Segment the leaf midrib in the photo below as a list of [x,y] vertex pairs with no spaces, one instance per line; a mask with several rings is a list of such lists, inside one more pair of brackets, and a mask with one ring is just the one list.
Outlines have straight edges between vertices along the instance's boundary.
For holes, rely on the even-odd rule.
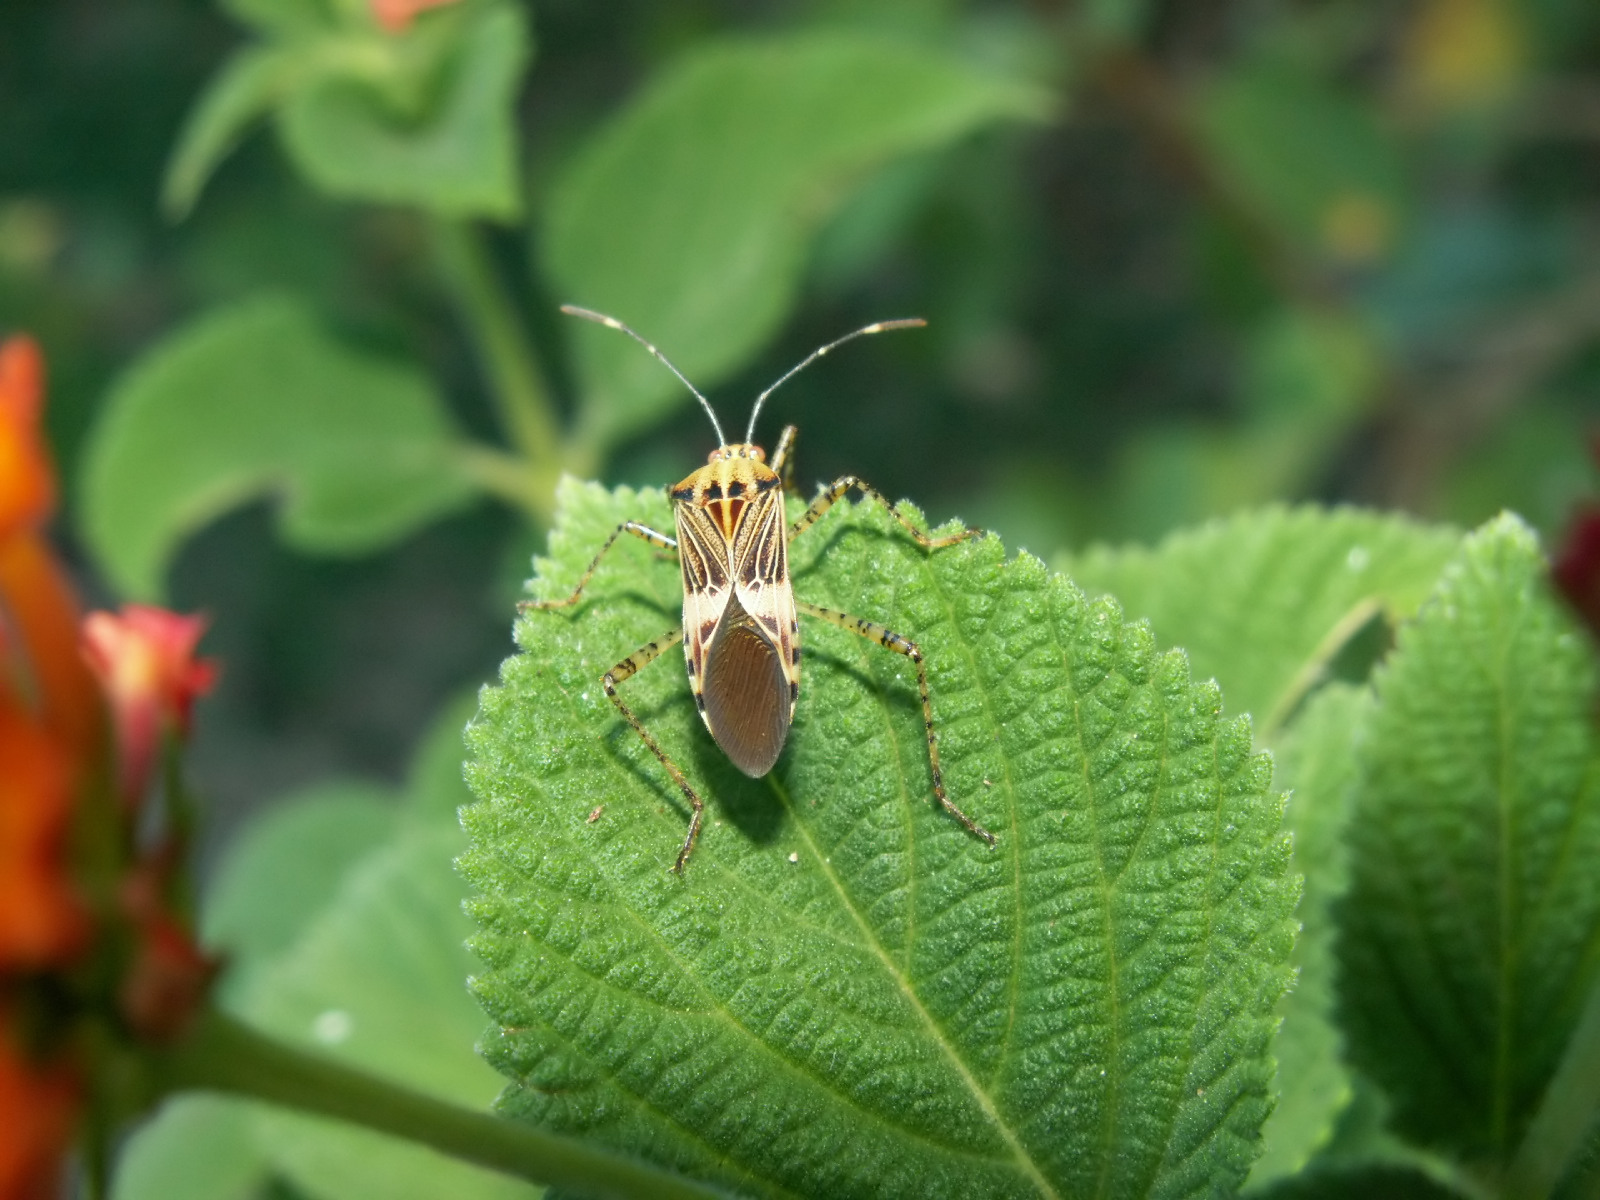
[[[824,855],[818,849],[785,790],[771,774],[767,778],[858,929],[865,935],[859,945],[840,938],[838,930],[815,926],[784,909],[785,920],[808,925],[824,938],[870,951],[882,964],[968,1087],[1014,1153],[1024,1171],[1049,1200],[1060,1199],[1025,1153],[943,1034],[840,885]],[[703,985],[697,972],[609,885],[610,907],[625,914],[675,964],[682,975],[707,1002],[707,1009],[728,1027],[781,1066],[808,1079],[846,1106],[882,1127],[914,1141],[938,1148],[941,1154],[956,1154],[992,1164],[992,1158],[959,1150],[923,1132],[888,1119],[883,1112],[864,1107],[857,1098],[839,1089],[833,1081],[780,1052],[736,1017]],[[612,757],[612,767],[636,796],[647,794],[646,810],[652,810],[659,796],[643,778]],[[749,1176],[767,1181],[768,1175],[704,1141],[697,1133],[694,1139],[708,1145],[709,1151]],[[749,894],[765,908],[773,898],[757,891],[737,873],[717,865],[719,875]],[[582,721],[589,712],[558,679],[554,683]],[[672,1115],[629,1088],[637,1103],[678,1126]],[[617,986],[565,959],[573,969],[600,986],[617,991]],[[564,843],[578,849],[564,829],[559,836]],[[657,824],[670,824],[665,815],[657,815]],[[613,1072],[607,1076],[622,1087],[622,1080]],[[714,866],[710,861],[698,864],[702,870]]]
[[1028,1153],[1016,1133],[1003,1118],[992,1098],[969,1069],[950,1039],[922,1002],[910,980],[899,969],[894,960],[850,897],[827,857],[817,845],[799,814],[788,791],[779,780],[769,774],[768,781],[821,871],[862,934],[866,946],[877,958],[908,1004],[921,1021],[935,1044],[948,1061],[1012,1153],[1014,1160],[1042,1196],[1055,1200],[1060,1200],[1058,1194]]

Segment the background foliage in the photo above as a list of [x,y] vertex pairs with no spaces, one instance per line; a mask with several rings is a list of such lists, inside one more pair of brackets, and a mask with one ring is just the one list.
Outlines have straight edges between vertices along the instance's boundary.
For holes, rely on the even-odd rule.
[[[561,300],[610,310],[657,343],[714,399],[733,436],[752,396],[817,344],[877,318],[922,314],[930,328],[857,343],[779,392],[758,441],[797,421],[802,486],[846,472],[988,529],[1065,573],[1150,656],[1183,646],[1195,687],[1221,685],[1220,741],[1274,751],[1276,779],[1248,784],[1258,818],[1284,790],[1303,888],[1294,991],[1275,997],[1285,959],[1265,900],[1242,1009],[1259,1021],[1276,1004],[1279,1100],[1248,1186],[1291,1194],[1363,1185],[1540,1194],[1540,1101],[1582,1041],[1593,974],[1594,677],[1589,646],[1543,590],[1542,551],[1595,478],[1585,442],[1600,384],[1600,12],[1582,0],[984,3],[584,4],[470,0],[422,11],[361,0],[22,0],[0,19],[0,324],[38,333],[55,372],[49,416],[67,487],[67,537],[90,589],[208,610],[227,675],[199,730],[209,931],[236,955],[225,1004],[258,1024],[470,1105],[492,1098],[497,1077],[464,1049],[482,1017],[455,985],[472,967],[455,856],[463,695],[510,653],[511,607],[549,533],[661,513],[659,496],[557,486],[564,473],[645,489],[682,476],[713,441],[686,392],[626,338],[555,315]],[[644,777],[595,692],[534,740],[506,714],[544,662],[592,676],[631,647],[641,606],[670,624],[670,571],[635,554],[635,594],[582,612],[595,637],[522,623],[522,651],[483,710],[471,855],[487,1006],[506,1024],[558,1017],[503,989],[518,960],[506,937],[531,904],[525,823],[504,818],[506,782],[562,745],[606,748],[594,769]],[[219,1149],[195,1194],[343,1195],[380,1159],[388,1195],[523,1191],[415,1148],[375,1155],[364,1135],[224,1101],[184,1100],[132,1145],[119,1185],[130,1196],[171,1195],[171,1155],[198,1137]],[[944,567],[898,550],[876,565],[855,541],[876,517],[840,514],[846,556],[814,578],[841,605],[899,614],[874,571],[938,572],[999,612],[1043,578],[1032,559],[987,574],[964,547]],[[524,1081],[508,1106],[685,1164],[705,1163],[670,1135],[542,1109]],[[777,828],[700,747],[689,760],[760,850]],[[890,820],[865,779],[824,785],[798,750],[785,787],[860,794],[869,820]],[[641,686],[685,745],[694,729],[669,666]],[[629,827],[600,825],[642,871],[674,817]],[[1262,1118],[1266,1051],[1244,1037],[1243,1129]],[[570,580],[594,536],[556,543],[545,569]],[[1059,663],[1031,682],[1042,706],[1079,688]],[[588,812],[589,779],[550,799],[549,820]],[[817,697],[862,681],[836,663],[807,678]],[[496,1064],[525,1072],[556,1059],[494,1046]],[[1154,1167],[1131,1191],[1204,1189]],[[1088,835],[1059,828],[1017,851],[1049,854]],[[901,663],[864,662],[879,707]],[[708,1174],[776,1186],[789,1167]],[[911,600],[905,622],[939,642],[939,622]],[[619,1071],[595,1046],[562,1070]],[[1237,1181],[1251,1155],[1228,1151],[1214,1178]],[[877,865],[835,891],[888,888]],[[1432,868],[1415,862],[1418,843],[1452,847]],[[1000,688],[957,672],[944,687]],[[1045,1172],[1068,1195],[1091,1186]]]

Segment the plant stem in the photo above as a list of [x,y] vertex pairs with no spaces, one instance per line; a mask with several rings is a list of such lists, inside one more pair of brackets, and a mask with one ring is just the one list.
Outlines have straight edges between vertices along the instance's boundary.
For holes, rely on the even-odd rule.
[[484,491],[526,512],[537,521],[547,525],[553,513],[552,504],[553,492],[540,493],[534,484],[534,478],[523,459],[499,449],[470,441],[459,449],[461,466],[465,473]]
[[433,224],[435,253],[445,283],[473,342],[491,385],[491,390],[507,436],[525,462],[529,478],[526,494],[532,497],[534,515],[547,521],[554,509],[553,491],[562,467],[562,447],[558,423],[546,384],[512,303],[494,269],[479,232],[469,222],[440,219]]
[[1578,1023],[1508,1171],[1502,1193],[1511,1200],[1531,1200],[1550,1196],[1584,1145],[1600,1113],[1600,984],[1591,991]]
[[726,1194],[617,1153],[430,1097],[267,1037],[215,1010],[205,1013],[192,1034],[158,1060],[158,1083],[164,1090],[197,1089],[229,1093],[328,1116],[424,1144],[449,1155],[534,1182],[575,1189],[586,1195],[701,1200]]

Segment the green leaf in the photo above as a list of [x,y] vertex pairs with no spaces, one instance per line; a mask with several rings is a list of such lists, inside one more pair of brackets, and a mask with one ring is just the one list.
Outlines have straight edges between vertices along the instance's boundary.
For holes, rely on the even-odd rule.
[[351,555],[381,548],[467,502],[474,493],[460,461],[458,437],[431,383],[415,370],[349,347],[328,334],[309,310],[291,299],[260,299],[205,317],[169,338],[126,374],[114,388],[85,456],[83,533],[118,588],[135,597],[156,597],[167,562],[181,540],[226,511],[265,493],[281,497],[280,525],[287,541],[305,550]]
[[1460,539],[1454,531],[1372,512],[1274,506],[1172,534],[1156,547],[1093,547],[1058,564],[1089,592],[1115,595],[1131,615],[1149,618],[1160,640],[1185,647],[1197,676],[1214,676],[1223,686],[1231,707],[1256,714],[1258,727],[1269,739],[1348,639],[1374,615],[1397,620],[1415,611]]
[[113,1179],[112,1200],[256,1200],[268,1175],[268,1165],[256,1145],[251,1124],[251,1105],[214,1095],[184,1095],[169,1098],[157,1113],[121,1149]]
[[475,5],[446,53],[436,94],[420,115],[401,114],[372,83],[355,75],[325,74],[288,97],[281,111],[279,127],[287,150],[312,184],[335,196],[385,203],[414,205],[444,216],[514,218],[521,210],[514,103],[533,44],[525,15],[516,4]]
[[[552,190],[546,237],[549,271],[562,299],[611,312],[657,344],[703,389],[734,370],[779,327],[795,300],[809,239],[861,175],[888,160],[949,143],[992,121],[1042,118],[1051,101],[1034,87],[983,74],[940,52],[863,35],[832,32],[716,45],[685,57],[663,73],[598,136]],[[603,445],[636,431],[686,399],[686,393],[657,363],[611,331],[580,326],[571,329],[584,382],[587,433]]]
[[407,811],[419,821],[437,821],[456,828],[458,810],[473,800],[463,777],[463,761],[466,754],[463,733],[477,708],[476,689],[450,700],[436,717],[428,733],[416,750],[410,769],[407,790]]
[[1548,1082],[1596,976],[1595,948],[1600,932],[1600,737],[1595,724],[1597,673],[1593,649],[1545,588],[1546,567],[1531,531],[1507,515],[1470,537],[1417,619],[1401,629],[1397,650],[1376,680],[1378,703],[1362,747],[1356,815],[1350,826],[1351,888],[1340,915],[1341,1003],[1352,1061],[1387,1088],[1399,1129],[1423,1144],[1456,1149],[1476,1161],[1506,1161]]
[[298,47],[250,46],[232,56],[209,84],[185,122],[163,180],[162,204],[169,216],[186,217],[218,164],[230,153],[249,124],[271,112],[294,83],[304,65]]
[[[483,1027],[482,1015],[461,983],[473,964],[463,944],[471,925],[459,909],[463,890],[451,861],[461,847],[460,831],[431,825],[414,829],[367,858],[346,880],[337,898],[261,980],[243,1009],[250,1021],[288,1040],[299,1041],[379,1075],[458,1103],[485,1107],[497,1092],[497,1076],[470,1050]],[[284,1111],[261,1109],[256,1116],[257,1136],[277,1170],[310,1195],[331,1198],[373,1194],[391,1200],[431,1200],[443,1196],[488,1200],[539,1195],[539,1189],[377,1133]]]
[[1393,242],[1408,205],[1406,172],[1398,143],[1381,127],[1376,111],[1349,89],[1338,90],[1311,75],[1298,63],[1264,63],[1223,72],[1201,98],[1198,126],[1225,186],[1287,234],[1348,260],[1367,260],[1383,254]]
[[1297,975],[1295,985],[1278,1004],[1282,1024],[1272,1047],[1278,1062],[1279,1099],[1263,1130],[1264,1149],[1247,1182],[1253,1190],[1298,1172],[1332,1139],[1340,1116],[1353,1095],[1354,1086],[1341,1059],[1341,1040],[1335,1017],[1334,904],[1348,883],[1343,839],[1353,796],[1355,742],[1371,704],[1369,690],[1335,682],[1315,693],[1276,747],[1277,783],[1290,789],[1285,819],[1294,836],[1294,866],[1304,879],[1297,915],[1302,925],[1292,959]]
[[[574,611],[529,613],[516,626],[520,645],[468,733],[476,804],[462,815],[473,844],[461,867],[481,894],[472,904],[485,970],[474,987],[498,1026],[483,1049],[511,1080],[500,1107],[516,1117],[620,1147],[754,1195],[851,1197],[1193,1195],[1225,1192],[1243,1178],[1269,1105],[1271,1011],[1286,982],[1295,891],[1267,758],[1251,753],[1248,723],[1222,719],[1216,686],[1191,683],[1182,653],[1158,651],[1149,632],[1023,555],[1008,563],[995,537],[926,554],[878,507],[841,505],[792,549],[798,596],[883,621],[920,644],[926,659],[951,797],[1000,837],[992,849],[968,834],[935,804],[910,661],[835,626],[806,624],[805,681],[789,746],[770,777],[749,781],[720,756],[699,722],[675,654],[623,685],[625,698],[706,797],[708,825],[684,878],[669,873],[686,821],[676,789],[606,699],[598,678],[611,664],[678,623],[678,569],[630,540],[606,559]],[[536,592],[563,593],[617,522],[631,517],[670,528],[666,496],[568,482]]]
[[230,966],[224,978],[225,995],[234,996],[247,989],[250,972],[260,969],[289,948],[311,919],[332,899],[349,868],[394,834],[398,806],[391,790],[371,783],[326,783],[276,803],[263,817],[253,822],[236,841],[204,897],[202,929],[207,946],[225,952]]

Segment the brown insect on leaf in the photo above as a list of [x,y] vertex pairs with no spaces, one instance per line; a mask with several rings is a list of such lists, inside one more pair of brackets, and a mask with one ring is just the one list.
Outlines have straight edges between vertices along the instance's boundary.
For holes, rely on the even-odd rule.
[[783,500],[797,429],[792,424],[783,430],[770,464],[753,438],[756,420],[767,397],[792,376],[841,345],[865,335],[926,324],[918,318],[874,323],[817,349],[757,397],[743,442],[729,443],[709,402],[656,347],[614,318],[570,305],[562,311],[614,328],[638,341],[696,395],[712,422],[719,443],[704,465],[672,487],[676,538],[631,521],[618,526],[599,549],[567,598],[521,603],[521,610],[564,608],[576,603],[606,553],[625,532],[678,557],[682,581],[682,623],[618,662],[601,680],[607,695],[679,787],[691,809],[690,826],[673,868],[681,874],[693,851],[702,825],[703,802],[684,774],[618,694],[617,687],[672,646],[683,642],[691,688],[703,722],[731,763],[755,779],[771,771],[785,745],[800,692],[800,614],[827,621],[908,657],[916,667],[934,790],[941,805],[969,831],[992,845],[996,839],[949,800],[943,781],[925,663],[918,645],[881,624],[795,599],[788,570],[788,545],[813,525],[852,487],[886,508],[923,548],[937,549],[979,534],[974,528],[936,539],[924,534],[878,492],[854,475],[842,476],[820,494],[791,527],[786,520]]

